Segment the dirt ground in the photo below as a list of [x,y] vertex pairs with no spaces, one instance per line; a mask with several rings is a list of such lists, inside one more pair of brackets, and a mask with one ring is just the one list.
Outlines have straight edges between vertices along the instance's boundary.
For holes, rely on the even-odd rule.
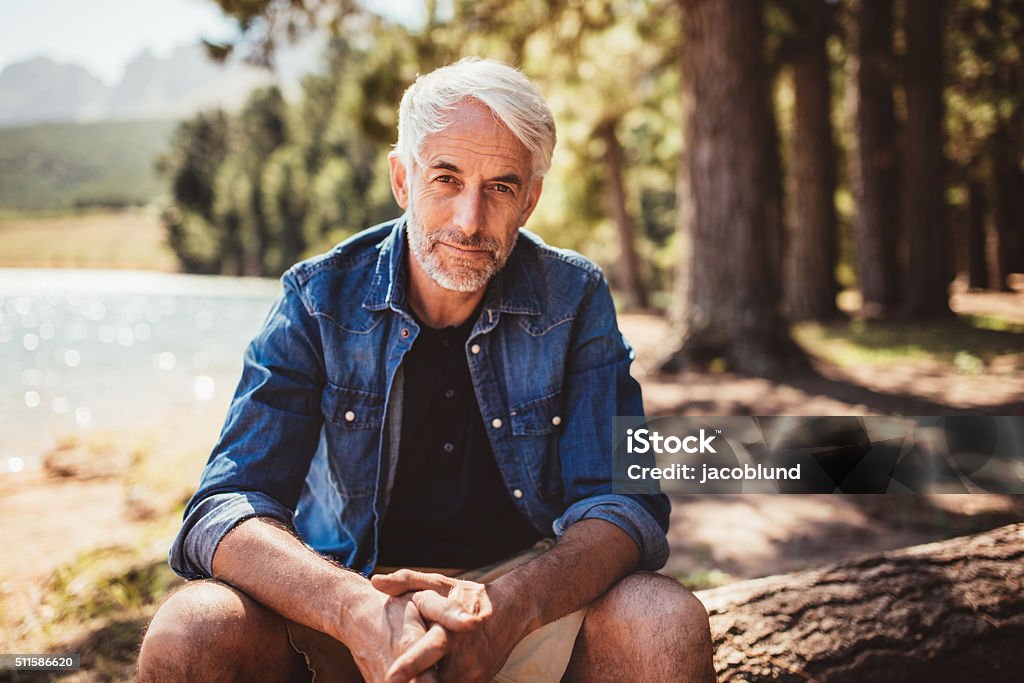
[[[121,434],[101,445],[74,443],[48,455],[46,470],[0,478],[0,509],[4,510],[0,559],[0,651],[24,651],[24,647],[51,648],[76,636],[47,625],[55,609],[46,592],[52,590],[54,572],[98,548],[121,548],[129,566],[160,567],[178,523],[181,507],[197,480],[209,448],[215,438],[226,406],[211,406],[185,417],[189,429],[175,428],[173,419],[136,434]],[[698,588],[794,570],[853,556],[969,533],[1024,519],[1024,496],[806,496],[703,495],[675,496],[669,536],[672,555],[664,571]],[[621,317],[622,328],[637,350],[636,375],[643,385],[648,415],[764,415],[925,414],[971,411],[1017,415],[1024,405],[1024,344],[1019,353],[1002,354],[997,362],[967,376],[942,360],[924,358],[849,369],[816,359],[817,375],[782,383],[721,373],[658,374],[657,360],[667,348],[668,324],[659,315],[629,314]],[[1009,294],[961,294],[956,304],[962,312],[997,315],[1024,324],[1024,293]],[[140,617],[130,622],[129,643],[153,606],[144,599]],[[83,631],[101,632],[109,626],[101,620],[77,625]]]
[[[976,532],[1024,519],[1024,496],[984,495],[877,496],[804,495],[800,496],[742,495],[678,495],[674,497],[669,536],[671,555],[664,571],[696,585],[717,585],[731,581],[788,572],[857,556]],[[923,358],[845,368],[812,357],[817,375],[779,383],[727,373],[683,372],[671,375],[657,373],[657,360],[665,353],[670,324],[662,317],[653,315],[624,315],[620,326],[637,351],[636,374],[643,387],[647,415],[850,415],[893,414],[917,415],[967,413],[1024,414],[1024,342],[1019,353],[1005,355],[978,374],[965,375],[941,360]],[[960,314],[997,316],[1024,325],[1024,293],[960,293],[953,297],[952,306]]]

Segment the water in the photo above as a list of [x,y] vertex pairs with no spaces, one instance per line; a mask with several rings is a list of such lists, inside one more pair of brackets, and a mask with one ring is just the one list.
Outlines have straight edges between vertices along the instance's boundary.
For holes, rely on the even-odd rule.
[[116,271],[19,269],[0,269],[0,474],[38,466],[40,455],[60,438],[98,430],[115,431],[173,414],[181,408],[225,400],[237,384],[244,348],[261,326],[281,286],[277,280]]

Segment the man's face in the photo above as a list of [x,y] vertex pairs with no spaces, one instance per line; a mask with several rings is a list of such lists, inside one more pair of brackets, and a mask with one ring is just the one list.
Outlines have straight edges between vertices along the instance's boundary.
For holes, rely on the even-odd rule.
[[540,196],[541,180],[532,180],[530,154],[523,144],[479,101],[468,99],[458,105],[449,115],[449,124],[444,130],[427,137],[421,148],[422,168],[416,165],[408,171],[395,157],[391,161],[392,186],[400,206],[408,211],[408,230],[410,249],[419,266],[442,288],[459,292],[476,292],[483,288],[504,265],[515,244],[518,228],[526,222]]

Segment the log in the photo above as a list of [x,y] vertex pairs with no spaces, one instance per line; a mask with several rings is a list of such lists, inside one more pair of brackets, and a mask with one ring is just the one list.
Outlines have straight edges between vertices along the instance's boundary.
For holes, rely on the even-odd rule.
[[696,593],[708,611],[716,650],[714,660],[719,683],[778,681],[837,683],[870,681],[874,683],[921,681],[932,683],[955,681],[1015,682],[1024,680],[1024,522],[974,535],[865,557],[817,569],[747,581]]

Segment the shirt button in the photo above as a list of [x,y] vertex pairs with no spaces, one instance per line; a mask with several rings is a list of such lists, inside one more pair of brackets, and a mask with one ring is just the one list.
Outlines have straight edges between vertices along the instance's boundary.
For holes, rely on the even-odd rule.
[[446,453],[450,453],[454,451],[454,446],[451,442],[443,444],[443,449]]
[[481,349],[479,345],[480,344],[473,344],[470,349],[471,353],[475,355],[480,353]]
[[448,388],[450,389],[445,390],[444,395],[445,398],[450,399],[454,396],[455,392],[454,389]]
[[344,419],[348,422],[352,422],[355,420],[356,416],[354,412],[350,410],[344,414]]
[[522,490],[517,488],[512,491],[513,495],[516,499],[520,499],[522,498],[524,494],[523,494]]
[[446,348],[450,347],[451,343],[447,338],[441,340],[441,346],[445,348]]
[[491,423],[493,428],[497,429],[501,428],[502,424],[503,424],[501,419],[499,418],[494,418]]
[[400,332],[401,337],[404,338],[408,338],[410,335],[410,330],[407,328],[402,328]]
[[557,415],[553,417],[551,421],[554,426],[556,426],[560,425],[562,420],[561,417]]

